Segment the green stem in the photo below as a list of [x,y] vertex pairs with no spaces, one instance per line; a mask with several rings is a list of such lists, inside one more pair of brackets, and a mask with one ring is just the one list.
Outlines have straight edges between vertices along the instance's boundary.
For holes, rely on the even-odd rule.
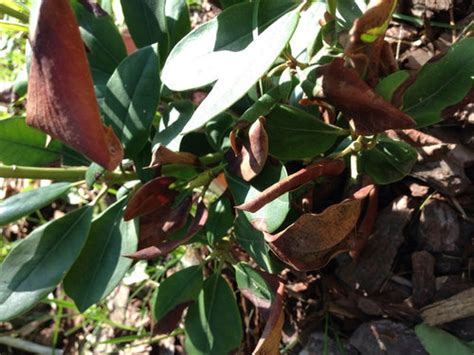
[[[43,179],[59,181],[78,181],[83,180],[87,169],[86,167],[58,168],[54,168],[15,166],[0,165],[0,177],[7,178],[32,179]],[[130,173],[122,174],[124,173],[106,172],[102,179],[109,184],[120,183],[137,179],[136,173]]]

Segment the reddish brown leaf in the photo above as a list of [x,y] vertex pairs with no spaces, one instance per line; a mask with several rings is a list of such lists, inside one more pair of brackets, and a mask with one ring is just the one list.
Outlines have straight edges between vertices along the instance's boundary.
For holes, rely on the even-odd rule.
[[389,129],[402,129],[415,127],[415,123],[411,118],[378,95],[361,79],[356,71],[350,68],[344,67],[344,60],[341,58],[337,58],[327,66],[323,79],[323,89],[326,100],[354,121],[355,129],[358,134],[367,135],[383,132]]
[[123,150],[119,140],[111,128],[107,128],[102,125],[84,47],[80,35],[76,19],[67,0],[43,0],[39,8],[37,18],[33,28],[31,41],[33,54],[30,68],[27,107],[27,124],[31,125],[62,141],[109,170],[115,169],[123,158]]
[[261,312],[265,320],[265,327],[253,353],[257,355],[279,354],[279,346],[282,334],[282,330],[284,322],[283,302],[285,289],[284,285],[277,276],[266,273],[262,271],[259,271],[272,291],[274,296],[273,302],[267,299],[263,299],[254,294],[250,289],[242,289],[240,290],[243,296],[253,303],[256,308]]
[[141,187],[132,197],[128,203],[124,215],[124,219],[127,221],[134,218],[145,215],[159,209],[170,207],[178,193],[177,191],[171,190],[169,188],[171,184],[176,180],[172,177],[159,177],[150,181]]
[[199,163],[198,157],[191,153],[183,152],[175,152],[162,145],[160,145],[153,153],[151,162],[149,167],[156,167],[165,164],[178,164],[195,165]]
[[143,249],[162,242],[167,239],[167,236],[181,229],[186,223],[192,203],[192,199],[191,196],[183,200],[176,208],[172,209],[168,207],[161,208],[140,218],[140,228],[139,249]]
[[236,141],[235,132],[232,132],[230,138],[232,149],[235,155],[231,160],[231,170],[233,170],[236,175],[242,177],[245,181],[249,181],[259,174],[262,170],[268,157],[268,136],[264,128],[263,122],[263,118],[260,118],[251,125],[246,138],[240,146]]
[[179,323],[186,308],[190,306],[194,302],[184,302],[186,303],[179,304],[157,323],[155,325],[153,328],[153,334],[167,334],[171,332],[177,328]]
[[321,176],[336,176],[342,173],[345,168],[344,162],[341,160],[322,160],[309,166],[308,166],[291,175],[266,189],[253,200],[247,202],[235,207],[238,209],[254,213],[268,203],[285,193],[294,189],[303,184]]
[[144,249],[140,250],[135,253],[131,254],[125,256],[135,260],[147,260],[154,259],[160,256],[163,256],[169,253],[175,249],[179,246],[187,242],[198,232],[203,228],[207,220],[208,216],[208,211],[204,203],[200,201],[197,206],[196,214],[184,237],[177,240],[173,240],[162,242]]
[[276,295],[275,299],[269,310],[269,313],[264,330],[253,352],[254,355],[261,355],[280,354],[279,349],[284,321],[283,303],[284,293],[284,284],[280,281],[278,281],[278,286],[275,291]]
[[366,198],[375,186],[369,185],[354,193],[354,195],[338,204],[333,205],[329,207],[320,214],[304,214],[294,223],[281,232],[275,235],[265,233],[265,238],[269,243],[271,248],[280,259],[298,270],[305,271],[318,269],[324,266],[336,255],[350,249],[350,244],[347,238],[354,229],[361,213],[362,200]]

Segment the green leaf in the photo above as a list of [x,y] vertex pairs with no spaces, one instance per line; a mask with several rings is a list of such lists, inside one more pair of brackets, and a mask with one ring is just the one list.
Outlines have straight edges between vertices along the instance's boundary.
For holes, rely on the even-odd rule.
[[440,121],[442,110],[461,101],[466,96],[473,86],[474,68],[474,38],[468,37],[453,45],[441,59],[425,65],[419,73],[416,80],[405,92],[403,104],[404,112],[411,116],[417,123],[419,127],[430,125]]
[[336,23],[338,28],[338,32],[345,30],[351,30],[353,23],[356,19],[362,15],[362,10],[357,1],[351,0],[338,0],[337,3],[336,19]]
[[30,28],[26,25],[21,23],[15,22],[10,21],[0,20],[0,31],[10,31],[23,32],[28,33],[29,29]]
[[236,240],[239,244],[253,259],[261,268],[270,273],[275,272],[275,267],[270,256],[270,249],[267,243],[265,242],[263,233],[256,230],[248,221],[246,216],[242,212],[238,212],[238,216],[234,224]]
[[39,209],[50,204],[52,202],[66,193],[71,188],[71,184],[67,183],[55,183],[48,186],[35,189],[17,194],[1,202],[0,203],[0,226],[10,223]]
[[389,184],[400,180],[409,174],[417,159],[417,151],[408,144],[404,142],[392,140],[382,136],[376,146],[372,149],[363,151],[359,154],[361,170],[371,176],[375,183],[381,185]]
[[175,273],[161,282],[157,290],[153,313],[156,321],[158,322],[180,305],[197,300],[199,294],[202,288],[203,284],[202,268],[199,266],[191,266]]
[[[162,73],[162,80],[171,90],[184,91],[204,86],[213,82],[229,71],[235,70],[235,62],[239,61],[243,51],[249,46],[253,39],[253,14],[254,3],[244,2],[225,10],[212,20],[198,27],[191,32],[173,48],[164,66]],[[258,32],[260,33],[277,18],[295,6],[295,2],[290,0],[260,0],[259,4],[258,19]],[[283,36],[291,28],[286,28],[279,34]],[[284,40],[284,38],[278,38],[274,44]],[[262,53],[258,53],[258,57],[264,52],[262,48]],[[278,52],[273,59],[280,53]],[[255,61],[256,57],[251,59]],[[252,67],[253,63],[247,69]]]
[[228,230],[232,227],[234,220],[234,216],[232,212],[232,207],[230,202],[228,198],[223,196],[209,206],[209,215],[208,220],[205,226],[206,235],[209,243],[212,245],[221,239],[226,235]]
[[160,58],[164,61],[169,50],[169,35],[167,27],[167,22],[165,9],[166,5],[166,0],[141,0],[139,1],[121,0],[122,8],[126,24],[135,43],[139,48],[158,43]]
[[174,151],[178,151],[179,149],[182,138],[181,132],[192,116],[194,110],[194,106],[191,101],[184,100],[176,101],[170,104],[170,109],[165,113],[160,122],[159,130],[153,138],[153,150],[160,144],[165,146]]
[[188,8],[186,0],[167,0],[165,7],[165,14],[167,22],[167,28],[169,33],[170,39],[169,47],[170,49],[174,47],[191,29],[190,19],[189,14]]
[[93,220],[87,241],[78,258],[66,276],[64,282],[65,291],[74,301],[79,311],[83,312],[92,305],[105,298],[120,282],[132,264],[132,260],[123,256],[136,252],[138,241],[137,231],[134,221],[127,222],[123,221],[123,212],[127,199],[122,198],[107,209]]
[[375,88],[375,92],[384,98],[386,101],[391,102],[394,93],[409,77],[410,76],[408,72],[404,70],[400,70],[382,79]]
[[5,260],[0,269],[0,321],[5,321],[13,318],[27,311],[40,301],[57,286],[79,255],[89,233],[93,210],[92,206],[85,206],[70,213],[59,219],[50,222],[34,230],[29,236],[14,247]]
[[256,270],[246,263],[240,262],[234,266],[236,273],[236,280],[239,290],[246,290],[250,291],[253,295],[259,299],[271,302],[274,298],[274,294],[261,274]]
[[161,84],[159,76],[159,59],[157,45],[141,48],[125,59],[117,68],[107,84],[103,109],[105,123],[111,125],[124,146],[126,156],[132,157],[139,153],[146,143],[159,101]]
[[240,346],[242,338],[242,325],[239,310],[233,293],[226,281],[219,274],[215,274],[205,280],[203,289],[199,295],[198,302],[194,304],[189,308],[185,321],[185,328],[186,338],[185,347],[188,354],[199,354],[218,355],[227,354],[236,349]]
[[231,65],[231,69],[221,73],[218,80],[209,94],[194,113],[192,118],[183,131],[188,132],[199,128],[212,118],[225,110],[245,95],[259,79],[260,79],[276,60],[290,39],[295,29],[299,19],[300,13],[295,10],[283,16],[270,26],[261,34],[244,50],[233,55],[229,60]]
[[53,141],[46,147],[47,135],[34,128],[27,126],[23,117],[13,117],[8,119],[0,120],[0,160],[3,164],[10,165],[44,166],[60,158],[62,147],[61,143],[57,141]]
[[280,159],[290,160],[292,159],[297,160],[310,158],[325,152],[334,144],[340,135],[345,135],[346,133],[338,127],[326,124],[318,118],[307,113],[295,107],[284,105],[277,105],[267,117],[265,128],[269,137],[269,153],[274,156]]
[[233,117],[230,114],[224,113],[217,116],[208,122],[205,127],[206,135],[208,139],[209,143],[215,151],[221,151],[231,146],[228,137],[234,123]]
[[231,6],[247,1],[248,0],[219,0],[219,2],[222,6],[223,9],[225,9]]
[[[226,173],[226,178],[231,192],[237,206],[253,199],[268,187],[280,181],[288,176],[285,168],[282,164],[277,165],[267,162],[261,173],[249,183],[239,178]],[[243,212],[250,222],[271,233],[278,229],[284,221],[290,209],[289,194],[285,193],[266,205],[255,213]]]
[[93,187],[93,186],[101,176],[105,173],[106,169],[96,163],[91,163],[89,167],[86,172],[85,177],[87,187],[90,191]]
[[283,100],[287,100],[290,93],[296,84],[297,79],[291,74],[289,68],[284,71],[279,80],[278,85],[272,88],[259,97],[257,101],[244,112],[240,119],[241,120],[252,122],[256,121],[260,116],[267,116],[268,113],[270,113],[278,102]]
[[87,49],[88,60],[93,73],[104,73],[110,76],[118,65],[127,55],[126,49],[120,33],[115,25],[112,17],[105,13],[96,15],[87,9],[81,4],[77,0],[73,0],[71,3],[80,27],[81,36]]
[[19,1],[15,0],[0,0],[0,13],[16,18],[24,23],[28,23],[29,17],[29,7]]
[[462,341],[456,337],[447,332],[435,327],[432,327],[426,324],[420,324],[415,327],[415,331],[423,346],[430,355],[444,355],[448,354],[457,355],[472,355],[474,352],[474,344],[470,344]]

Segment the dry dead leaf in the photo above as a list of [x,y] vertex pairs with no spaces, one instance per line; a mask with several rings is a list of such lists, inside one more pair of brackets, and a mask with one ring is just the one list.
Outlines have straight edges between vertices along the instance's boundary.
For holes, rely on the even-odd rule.
[[30,68],[26,120],[27,124],[33,126],[62,141],[109,170],[115,169],[123,158],[123,151],[120,141],[110,127],[106,128],[102,125],[84,46],[80,36],[77,22],[68,0],[43,0],[38,10],[38,15],[31,31],[32,59]]
[[161,145],[153,152],[152,159],[150,166],[152,168],[157,167],[166,164],[174,164],[197,165],[199,162],[198,157],[192,153],[184,152],[175,152],[162,145]]
[[303,215],[294,223],[281,232],[275,235],[265,233],[265,238],[271,248],[279,258],[296,269],[302,271],[306,271],[318,269],[325,266],[335,255],[350,250],[350,244],[347,238],[355,228],[361,212],[362,202],[375,187],[372,185],[368,185],[355,193],[354,195],[338,204],[333,205],[329,207],[320,214],[314,214],[308,213]]
[[135,260],[149,260],[157,258],[157,257],[166,255],[175,249],[179,246],[186,243],[198,232],[203,228],[207,220],[208,216],[208,211],[204,203],[200,201],[197,206],[196,213],[194,218],[187,231],[185,236],[183,238],[175,240],[170,240],[158,243],[155,245],[140,250],[135,253],[131,254],[125,256]]
[[253,213],[257,211],[268,203],[285,193],[294,189],[303,184],[321,176],[336,176],[342,173],[346,167],[342,160],[335,160],[325,159],[327,160],[322,160],[308,166],[291,175],[266,189],[254,199],[238,206],[235,207],[241,210],[248,211]]
[[326,100],[354,121],[355,128],[357,133],[363,135],[370,135],[383,132],[390,129],[400,129],[411,128],[415,126],[415,122],[407,115],[395,107],[373,91],[360,77],[357,72],[353,69],[345,67],[343,58],[336,58],[325,68],[325,72],[323,78],[323,89]]
[[248,136],[243,139],[243,142],[239,142],[234,131],[231,132],[230,139],[232,149],[236,157],[230,157],[230,168],[237,176],[242,177],[245,181],[249,181],[259,174],[262,170],[268,157],[268,137],[263,124],[263,118],[259,118],[249,127]]
[[448,323],[456,320],[474,316],[474,288],[471,288],[447,299],[431,304],[423,309],[421,315],[424,321],[431,326]]
[[171,184],[176,180],[172,177],[159,177],[150,181],[144,185],[132,196],[127,205],[124,215],[124,219],[127,221],[147,214],[159,209],[170,207],[178,193],[177,191],[171,190],[169,188]]

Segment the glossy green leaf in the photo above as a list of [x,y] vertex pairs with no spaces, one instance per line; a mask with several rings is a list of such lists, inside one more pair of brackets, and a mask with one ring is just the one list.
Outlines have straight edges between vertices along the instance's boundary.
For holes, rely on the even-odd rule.
[[243,262],[240,262],[234,266],[236,274],[236,280],[239,290],[247,290],[251,292],[251,294],[258,298],[258,299],[270,302],[274,300],[274,294],[262,275],[248,264]]
[[153,313],[156,321],[158,322],[164,318],[177,307],[183,304],[197,300],[198,296],[202,289],[203,283],[202,268],[199,266],[192,266],[174,273],[162,282],[161,282],[157,290]]
[[[336,21],[338,32],[344,30],[350,30],[356,18],[361,17],[362,13],[360,2],[352,0],[338,0],[336,10]],[[365,8],[365,6],[362,7]]]
[[78,257],[89,233],[93,208],[89,206],[85,206],[70,213],[59,219],[50,222],[34,230],[29,236],[14,247],[3,263],[0,270],[0,321],[5,321],[13,318],[29,310],[55,288]]
[[34,128],[27,126],[23,117],[13,117],[8,119],[0,120],[0,160],[3,164],[8,165],[43,166],[60,159],[62,147],[61,143],[57,141],[53,141],[46,147],[47,135]]
[[246,94],[252,87],[265,73],[275,61],[289,41],[296,27],[300,14],[295,10],[283,16],[271,25],[262,33],[244,50],[229,58],[231,69],[221,73],[218,80],[209,94],[206,98],[199,106],[188,124],[184,129],[184,132],[188,132],[198,128],[214,117],[228,108]]
[[[226,178],[231,192],[234,198],[236,206],[252,200],[266,188],[274,184],[287,177],[287,173],[285,167],[280,164],[276,166],[268,161],[261,173],[249,183],[235,176],[226,173]],[[285,193],[266,205],[255,213],[244,212],[246,217],[252,224],[257,225],[263,230],[271,233],[278,229],[284,221],[290,209],[289,194]]]
[[170,104],[169,110],[165,112],[160,122],[159,130],[153,138],[153,149],[155,149],[161,144],[174,151],[178,151],[179,149],[182,138],[181,132],[190,119],[194,111],[194,106],[191,101],[183,100],[177,101]]
[[417,151],[405,142],[392,140],[383,136],[373,149],[363,151],[359,154],[361,170],[371,176],[375,183],[380,185],[389,184],[400,180],[409,174],[417,159]]
[[291,74],[289,68],[284,71],[282,75],[280,76],[278,85],[272,88],[259,97],[257,101],[244,112],[240,119],[240,120],[244,120],[252,123],[257,120],[260,116],[267,116],[268,113],[270,113],[277,103],[283,100],[287,100],[288,96],[289,96],[291,91],[297,83],[297,79]]
[[66,193],[72,186],[68,183],[55,183],[48,186],[35,189],[13,195],[0,203],[0,225],[4,225],[14,221],[24,216],[26,216],[39,209],[50,204],[52,202]]
[[29,18],[29,11],[28,6],[17,0],[0,0],[0,13],[16,18],[21,21],[27,23]]
[[169,49],[173,48],[191,29],[190,19],[189,14],[188,8],[186,0],[167,0],[165,7],[165,14],[167,22],[167,27],[169,34]]
[[339,128],[325,123],[320,119],[292,106],[282,105],[277,105],[267,117],[265,127],[269,137],[269,153],[279,159],[294,160],[309,158],[316,156],[327,151],[336,141],[338,136],[346,134]]
[[231,289],[223,277],[218,274],[215,274],[204,281],[203,289],[199,295],[198,302],[193,304],[189,309],[185,321],[185,332],[186,338],[185,347],[188,354],[199,354],[218,355],[227,354],[236,349],[240,346],[242,338],[242,323],[235,297]]
[[242,212],[238,212],[238,216],[234,224],[236,241],[252,258],[261,268],[270,273],[275,272],[275,266],[270,255],[270,249],[268,245],[265,241],[263,233],[257,230],[248,222],[247,218]]
[[217,116],[208,122],[205,127],[206,135],[210,144],[214,150],[219,151],[224,150],[229,147],[230,147],[229,136],[232,127],[234,123],[233,117],[230,114],[224,113]]
[[91,163],[86,172],[85,177],[87,187],[90,191],[93,187],[93,186],[101,176],[105,173],[106,169],[96,163]]
[[139,153],[146,143],[159,101],[161,84],[159,77],[159,59],[157,45],[141,48],[125,59],[117,68],[107,84],[103,109],[105,123],[112,126],[119,139],[123,143],[126,156],[132,157]]
[[405,92],[403,103],[403,110],[415,120],[419,127],[430,125],[440,121],[442,110],[461,101],[466,96],[473,86],[474,68],[474,38],[468,37],[451,46],[442,58],[432,63],[426,64],[419,73],[416,80]]
[[[169,55],[162,72],[162,79],[165,85],[176,91],[184,91],[204,86],[215,81],[230,70],[235,70],[235,63],[239,62],[243,51],[253,41],[253,3],[243,2],[225,10],[212,20],[196,28],[175,46]],[[290,0],[261,0],[259,4],[258,19],[258,30],[260,34],[267,26],[284,13],[295,6],[297,2]],[[291,28],[286,28],[280,33],[282,37]],[[262,53],[258,53],[258,58],[264,53],[262,48]],[[251,69],[253,64],[245,69]],[[285,39],[281,38],[274,43]],[[280,53],[278,52],[273,59]]]
[[461,340],[447,332],[438,328],[427,325],[423,323],[415,327],[415,331],[423,346],[430,355],[444,355],[448,354],[465,355],[472,355],[474,352],[474,344],[461,341]]
[[80,27],[81,37],[87,49],[87,54],[90,66],[93,74],[96,72],[105,73],[110,76],[118,65],[127,55],[126,49],[120,33],[115,25],[112,17],[104,12],[96,15],[87,9],[77,0],[73,0],[71,3]]
[[233,225],[234,219],[233,209],[229,200],[227,197],[223,196],[217,200],[209,206],[209,215],[208,220],[205,226],[205,230],[208,241],[211,245],[214,244],[226,235],[228,231]]
[[141,0],[139,1],[121,0],[122,8],[126,24],[135,43],[139,48],[158,43],[160,58],[164,60],[169,49],[169,37],[165,12],[166,4],[166,0]]
[[247,1],[248,0],[219,0],[219,2],[222,6],[224,9],[237,4]]
[[64,279],[64,287],[66,292],[74,301],[79,311],[84,312],[87,308],[105,298],[120,282],[132,264],[132,260],[123,256],[136,252],[138,241],[137,230],[134,221],[127,222],[123,221],[123,212],[127,199],[122,198],[107,209],[93,220],[87,241],[78,258]]
[[375,92],[384,98],[386,101],[391,102],[394,93],[409,77],[410,76],[408,72],[404,70],[400,70],[382,79],[375,88]]

